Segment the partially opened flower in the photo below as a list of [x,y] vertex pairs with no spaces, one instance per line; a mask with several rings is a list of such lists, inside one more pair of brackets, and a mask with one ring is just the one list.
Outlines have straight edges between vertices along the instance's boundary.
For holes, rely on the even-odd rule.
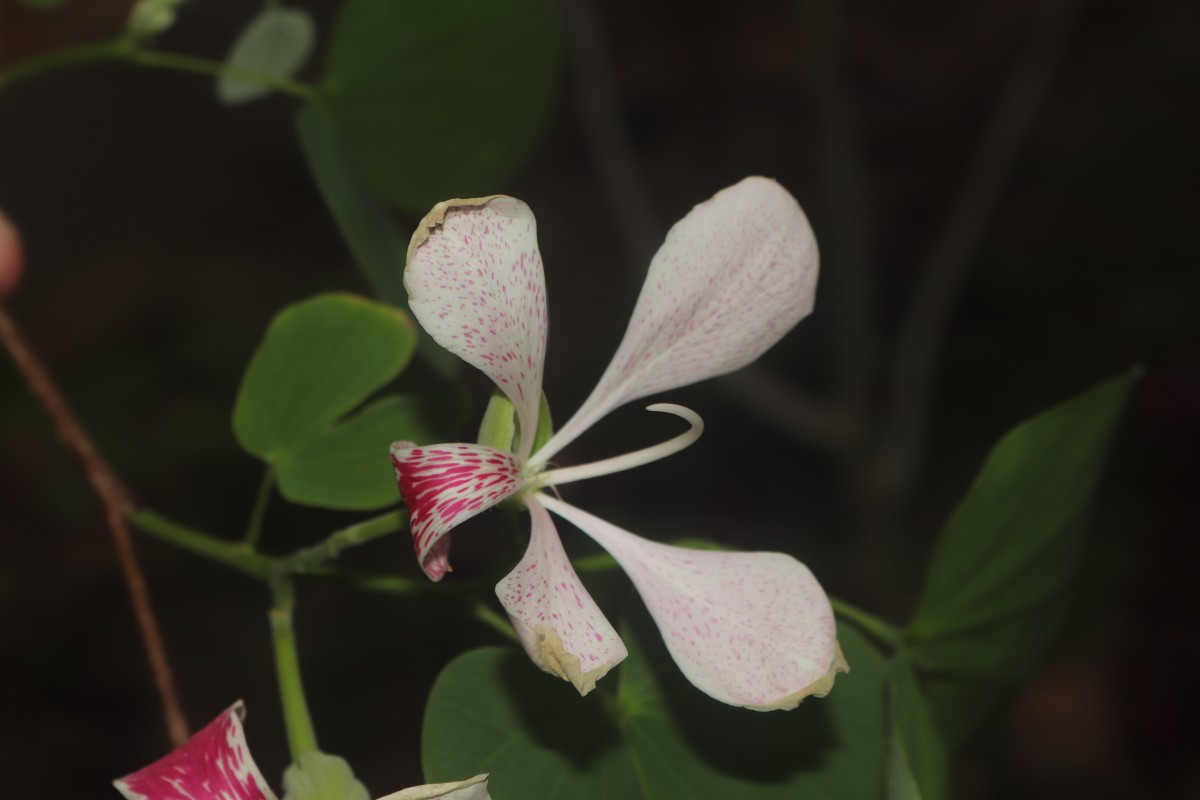
[[[245,713],[243,704],[238,702],[193,736],[183,745],[155,763],[114,782],[117,789],[129,800],[276,800],[276,796],[271,790],[249,753],[242,724]],[[379,800],[489,800],[486,775],[479,775],[468,780],[455,783],[418,786],[388,796]],[[330,769],[344,773],[336,775],[337,786],[345,790],[337,796],[347,798],[367,796],[341,759],[313,752],[315,763],[328,774]],[[317,798],[327,789],[312,790],[313,782],[293,766],[285,778],[285,786],[292,777],[287,797]]]
[[617,560],[643,598],[678,666],[694,685],[722,702],[762,710],[795,707],[804,696],[827,694],[837,671],[845,671],[829,601],[808,568],[787,554],[697,551],[647,541],[564,502],[553,489],[569,482],[628,469],[681,450],[701,435],[702,422],[694,412],[676,405],[650,405],[649,410],[676,415],[690,423],[689,431],[657,446],[586,465],[552,469],[549,461],[605,414],[628,402],[732,371],[755,360],[812,310],[818,267],[817,246],[804,213],[791,195],[774,181],[750,177],[701,204],[673,227],[653,261],[621,346],[593,392],[567,423],[535,451],[548,323],[542,266],[532,211],[517,199],[501,196],[439,203],[423,220],[412,239],[404,278],[414,315],[439,344],[486,373],[514,406],[518,432],[509,450],[482,445],[394,443],[391,452],[421,566],[431,579],[440,580],[448,569],[449,532],[456,524],[516,495],[531,515],[531,541],[523,558],[496,590],[530,658],[545,670],[571,681],[582,695],[628,654],[624,644],[587,592],[567,558],[549,512],[554,512],[587,533]]

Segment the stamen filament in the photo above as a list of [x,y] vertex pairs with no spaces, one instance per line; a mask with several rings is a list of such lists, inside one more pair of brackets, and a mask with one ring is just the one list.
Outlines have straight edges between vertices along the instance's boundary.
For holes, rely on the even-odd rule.
[[691,427],[685,432],[662,443],[618,456],[586,464],[546,471],[536,478],[536,484],[543,486],[556,486],[575,481],[619,472],[664,458],[685,449],[697,440],[703,432],[704,426],[702,419],[693,410],[674,404],[661,403],[648,406],[647,411],[673,414],[687,421]]

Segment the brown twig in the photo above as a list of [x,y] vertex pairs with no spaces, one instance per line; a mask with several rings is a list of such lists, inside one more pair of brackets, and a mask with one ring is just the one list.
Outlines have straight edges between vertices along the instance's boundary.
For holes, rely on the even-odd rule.
[[189,733],[145,580],[138,564],[125,517],[133,508],[131,494],[97,449],[44,366],[26,344],[16,324],[0,303],[0,340],[13,359],[35,398],[46,412],[63,445],[79,459],[89,482],[101,501],[116,550],[119,563],[160,698],[169,740],[177,747],[187,741]]

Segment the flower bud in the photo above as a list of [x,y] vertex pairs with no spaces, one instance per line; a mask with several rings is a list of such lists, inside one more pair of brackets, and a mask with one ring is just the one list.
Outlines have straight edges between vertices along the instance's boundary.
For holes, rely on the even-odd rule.
[[0,299],[7,297],[14,291],[20,280],[24,265],[23,247],[19,231],[0,209]]

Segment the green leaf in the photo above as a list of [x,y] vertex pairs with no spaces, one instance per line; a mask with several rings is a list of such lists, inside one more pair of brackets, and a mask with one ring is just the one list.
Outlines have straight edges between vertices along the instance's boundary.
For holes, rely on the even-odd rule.
[[942,739],[911,666],[903,656],[892,657],[889,668],[890,732],[887,787],[886,797],[890,800],[945,800],[949,797],[948,778],[948,760]]
[[415,341],[414,324],[400,311],[353,295],[322,295],[289,307],[275,317],[248,367],[235,404],[233,423],[235,436],[244,449],[270,463],[284,463],[295,452],[327,431],[335,422],[400,373],[411,357]]
[[[308,164],[323,198],[356,263],[376,296],[390,304],[407,310],[407,293],[403,281],[408,237],[403,235],[388,211],[364,181],[339,135],[327,111],[316,101],[302,108],[296,119],[297,131]],[[462,365],[457,357],[441,348],[422,329],[418,345],[420,354],[442,377],[453,378]]]
[[286,769],[283,780],[284,790],[284,800],[369,800],[369,795],[365,787],[356,779],[348,763],[343,758],[314,751],[310,751],[300,756],[298,763],[292,764]]
[[380,196],[407,210],[423,213],[440,200],[497,193],[534,149],[549,118],[558,86],[561,46],[560,24],[553,0],[510,0],[493,3],[436,3],[413,0],[347,0],[336,22],[322,89],[333,119],[362,173]]
[[[290,79],[312,52],[315,41],[315,26],[309,14],[304,10],[270,5],[266,7],[247,24],[235,39],[226,58],[226,65],[234,71],[278,79]],[[243,104],[269,95],[273,90],[271,86],[245,78],[224,74],[219,77],[216,88],[218,100],[227,105]]]
[[281,494],[292,502],[344,510],[373,510],[399,502],[395,478],[389,461],[388,448],[393,441],[408,440],[420,443],[436,442],[459,430],[465,422],[470,407],[463,392],[455,391],[426,396],[394,395],[381,399],[336,427],[275,461],[276,476]]
[[1061,626],[1069,606],[1071,586],[1083,545],[1083,524],[1121,408],[1137,376],[1136,372],[1104,382],[1078,397],[1025,422],[1003,437],[989,456],[975,482],[946,525],[933,554],[923,593],[906,636],[908,651],[929,676],[929,698],[948,745],[954,750],[962,745],[1036,665]]
[[877,797],[883,792],[885,663],[877,651],[852,629],[843,629],[841,643],[854,671],[841,678],[829,698],[807,701],[796,711],[761,713],[727,707],[705,696],[685,681],[668,657],[654,627],[644,619],[622,631],[631,654],[597,691],[581,699],[569,685],[539,671],[518,651],[495,648],[473,651],[451,662],[436,681],[428,702],[423,735],[423,760],[428,780],[448,780],[457,775],[491,771],[490,793],[497,800],[524,798],[613,798],[683,800],[819,797],[823,799]]

